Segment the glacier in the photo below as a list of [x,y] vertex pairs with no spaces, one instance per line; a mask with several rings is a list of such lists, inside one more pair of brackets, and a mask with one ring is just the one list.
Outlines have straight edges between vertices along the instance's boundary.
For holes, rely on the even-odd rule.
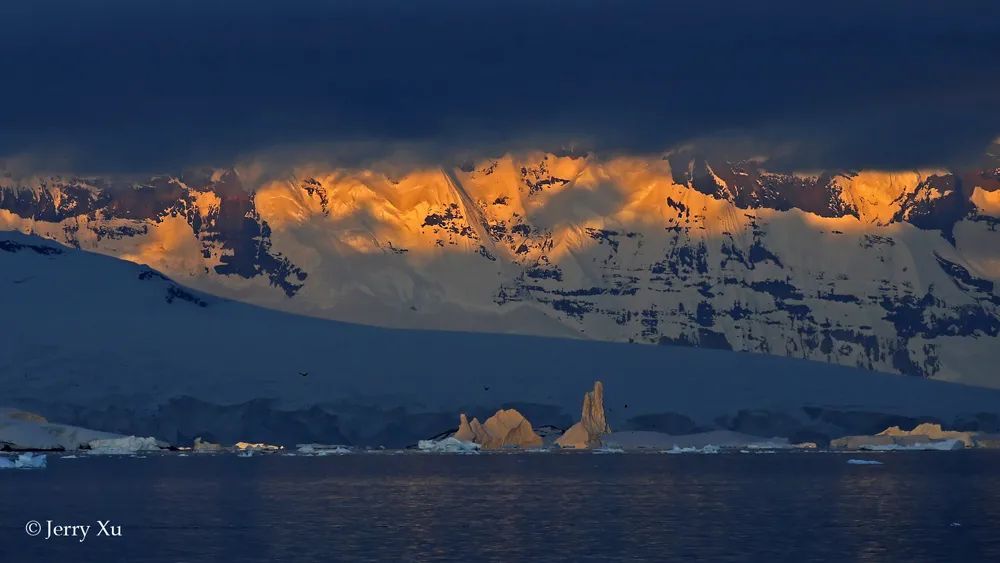
[[173,444],[191,444],[197,436],[209,442],[231,444],[241,440],[272,444],[331,443],[359,446],[407,447],[455,426],[455,412],[484,417],[501,409],[515,409],[538,427],[567,428],[580,418],[580,397],[600,379],[608,390],[604,398],[607,423],[616,430],[687,434],[721,429],[763,437],[780,436],[795,442],[877,432],[894,425],[909,427],[931,419],[948,427],[997,432],[1000,391],[790,358],[676,346],[658,346],[517,335],[395,329],[358,325],[281,312],[202,293],[146,266],[63,246],[36,236],[0,232],[0,308],[18,327],[0,340],[0,379],[5,405],[73,425],[128,436],[153,436]]

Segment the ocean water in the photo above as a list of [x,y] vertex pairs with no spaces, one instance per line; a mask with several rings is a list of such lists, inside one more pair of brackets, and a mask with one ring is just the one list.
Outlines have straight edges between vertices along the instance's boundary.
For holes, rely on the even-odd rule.
[[[0,562],[252,562],[492,560],[597,561],[617,560],[802,561],[1000,561],[1000,451],[873,453],[869,454],[800,453],[692,455],[502,454],[496,455],[366,454],[320,457],[257,456],[243,459],[232,455],[50,458],[47,470],[0,470]],[[91,526],[87,537],[47,537],[50,525]],[[32,519],[41,526],[38,536],[29,536],[25,528]],[[853,465],[848,459],[876,459],[883,465]],[[99,520],[110,530],[121,535],[99,535]]]

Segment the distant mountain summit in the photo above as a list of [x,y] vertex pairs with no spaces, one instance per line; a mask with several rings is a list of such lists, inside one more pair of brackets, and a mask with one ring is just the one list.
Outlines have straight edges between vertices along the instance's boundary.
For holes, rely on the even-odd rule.
[[493,159],[452,168],[415,170],[398,177],[372,170],[314,168],[252,186],[237,170],[202,171],[121,184],[114,179],[58,177],[0,180],[0,228],[36,234],[67,245],[146,264],[191,287],[216,295],[300,314],[393,327],[505,332],[705,347],[797,357],[869,369],[999,387],[994,364],[1000,360],[1000,162],[994,158],[977,171],[834,171],[792,174],[769,171],[761,161],[717,161],[677,152],[660,158],[614,158],[536,153]]

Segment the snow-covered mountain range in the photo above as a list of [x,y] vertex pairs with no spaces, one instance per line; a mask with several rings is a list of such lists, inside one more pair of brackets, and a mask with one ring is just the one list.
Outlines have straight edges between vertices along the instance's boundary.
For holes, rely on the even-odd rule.
[[148,267],[62,246],[42,238],[0,232],[0,302],[8,327],[0,341],[0,405],[40,413],[52,421],[187,444],[197,436],[227,443],[243,440],[288,444],[311,442],[401,447],[455,428],[462,412],[483,418],[502,408],[516,408],[538,426],[567,427],[580,418],[580,397],[602,379],[607,420],[615,430],[650,430],[679,434],[719,428],[761,436],[820,441],[851,434],[871,434],[894,424],[910,427],[920,421],[938,421],[950,428],[1000,431],[1000,391],[782,357],[673,346],[655,346],[514,335],[379,328],[301,316],[214,297],[186,287]]
[[147,265],[192,288],[223,297],[298,314],[391,327],[516,333],[657,344],[677,344],[803,358],[874,370],[1000,387],[996,364],[1000,359],[1000,158],[971,171],[930,170],[774,173],[761,161],[725,162],[677,152],[665,156],[601,158],[593,155],[522,154],[451,167],[418,169],[397,173],[315,166],[276,176],[256,166],[127,180],[57,176],[0,179],[0,229],[31,233],[71,246]]

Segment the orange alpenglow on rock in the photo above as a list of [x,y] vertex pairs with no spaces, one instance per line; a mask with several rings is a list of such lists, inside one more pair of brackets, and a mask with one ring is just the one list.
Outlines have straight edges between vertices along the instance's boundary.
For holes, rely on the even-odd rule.
[[460,415],[460,426],[454,437],[459,440],[476,443],[485,449],[523,448],[541,447],[542,439],[534,431],[529,421],[515,409],[500,409],[482,424],[474,417],[470,423],[464,413]]
[[606,420],[603,402],[603,384],[599,381],[595,381],[593,390],[585,394],[582,409],[581,420],[568,429],[565,433],[556,440],[556,444],[562,448],[569,448],[582,449],[599,445],[603,436],[612,433]]
[[924,437],[934,440],[941,440],[952,439],[960,441],[967,447],[973,447],[975,443],[972,432],[950,431],[943,430],[941,424],[929,423],[922,423],[910,431],[903,430],[898,426],[893,426],[886,429],[879,433],[880,436],[909,436]]

